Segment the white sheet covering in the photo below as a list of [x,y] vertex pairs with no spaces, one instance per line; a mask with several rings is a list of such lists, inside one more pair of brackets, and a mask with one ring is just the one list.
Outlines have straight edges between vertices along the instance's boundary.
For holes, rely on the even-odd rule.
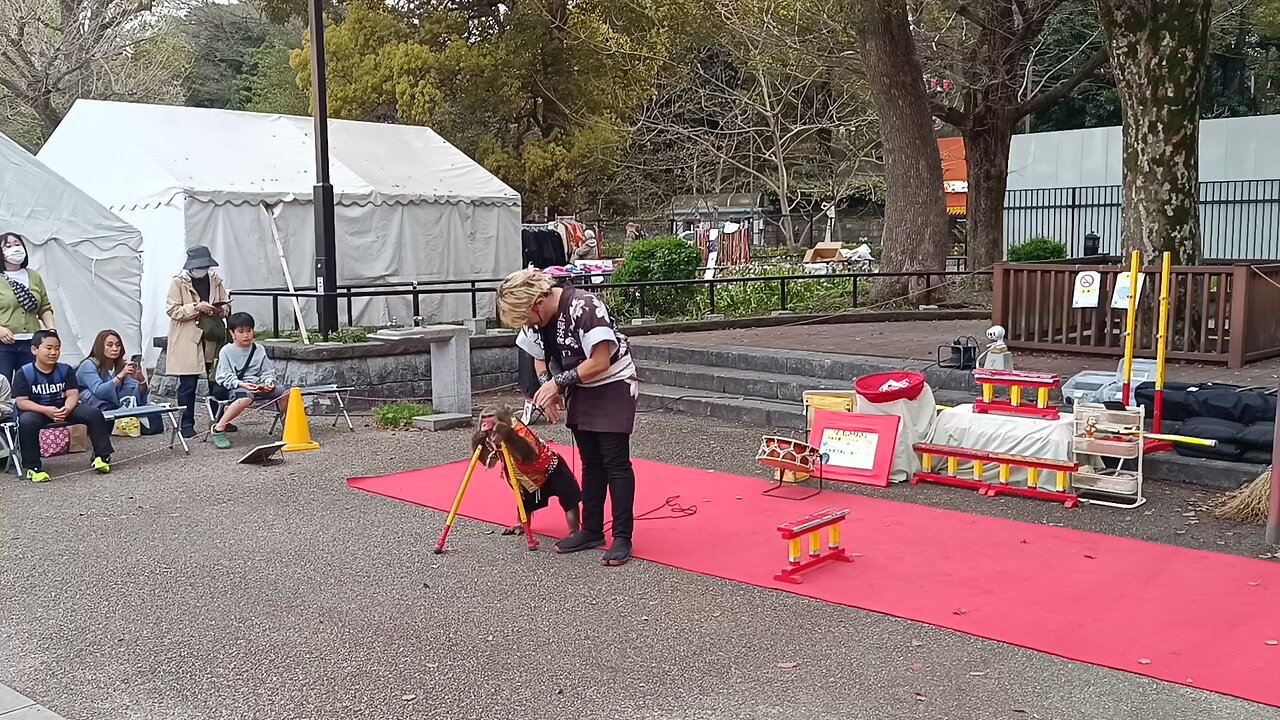
[[28,240],[30,267],[40,273],[51,296],[57,326],[63,339],[63,361],[75,365],[87,355],[98,332],[109,327],[120,333],[130,354],[142,351],[141,315],[142,241],[141,233],[5,136],[0,133],[0,232],[16,232]]
[[[40,159],[143,231],[147,259],[142,294],[147,337],[167,335],[164,297],[188,246],[208,245],[230,290],[286,286],[264,205],[274,213],[294,285],[313,286],[315,247],[313,224],[314,153],[311,118],[193,108],[79,100],[40,152]],[[428,128],[331,120],[331,180],[335,191],[339,281],[343,284],[437,280],[485,279],[505,276],[521,266],[520,199],[517,193]],[[394,299],[355,299],[352,306],[354,324],[381,325],[393,317],[407,325],[414,314],[408,296]],[[422,296],[420,313],[427,322],[451,322],[473,317],[469,294]],[[253,313],[261,326],[270,326],[271,300],[239,297],[232,308]],[[479,316],[493,315],[493,295],[485,294],[477,307]],[[279,304],[282,325],[292,327],[292,308],[286,299]],[[303,311],[314,327],[314,302],[305,301]],[[345,325],[348,310],[342,300],[339,313]]]
[[[930,442],[971,449],[1068,461],[1072,456],[1070,450],[1073,433],[1073,415],[1063,412],[1056,421],[986,413],[974,413],[972,404],[964,404],[939,412]],[[988,463],[984,468],[983,479],[989,482],[999,482],[998,466]],[[1010,481],[1026,482],[1026,470],[1011,467]],[[972,478],[972,462],[960,461],[959,468],[963,477]],[[1052,487],[1054,480],[1053,473],[1042,473],[1040,477],[1045,487]],[[934,458],[934,471],[945,467],[945,459]]]
[[919,459],[913,449],[914,443],[926,441],[933,429],[937,415],[935,398],[931,388],[926,384],[918,397],[913,400],[902,399],[884,403],[874,403],[858,394],[854,412],[871,415],[894,416],[900,419],[899,430],[889,477],[890,482],[902,482],[911,478],[920,468]]

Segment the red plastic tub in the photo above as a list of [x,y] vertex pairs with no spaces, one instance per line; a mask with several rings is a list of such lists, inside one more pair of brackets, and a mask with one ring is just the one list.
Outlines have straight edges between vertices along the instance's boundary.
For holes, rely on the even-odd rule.
[[[923,374],[912,371],[895,371],[869,375],[858,378],[853,383],[855,391],[861,396],[873,403],[885,403],[897,400],[915,400],[922,392],[927,381]],[[882,392],[881,387],[890,381],[905,382],[905,386]]]

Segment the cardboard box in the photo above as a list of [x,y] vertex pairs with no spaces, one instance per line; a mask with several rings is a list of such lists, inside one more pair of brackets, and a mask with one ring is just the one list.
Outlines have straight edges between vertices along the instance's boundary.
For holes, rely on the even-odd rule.
[[812,248],[807,251],[803,261],[804,263],[827,262],[833,262],[843,260],[840,250],[843,248],[842,243],[836,242],[819,242]]

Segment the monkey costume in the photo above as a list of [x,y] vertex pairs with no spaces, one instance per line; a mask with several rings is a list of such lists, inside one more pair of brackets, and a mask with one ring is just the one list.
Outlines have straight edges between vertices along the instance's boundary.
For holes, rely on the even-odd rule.
[[[500,445],[505,444],[513,460],[525,510],[530,517],[534,511],[547,507],[551,496],[557,497],[565,515],[570,534],[579,531],[582,493],[577,481],[566,462],[521,421],[513,417],[510,408],[504,405],[487,407],[482,413],[482,420],[487,417],[493,417],[492,431],[483,427],[472,436],[471,443],[472,452],[483,444],[480,460],[488,469],[501,461]],[[504,535],[517,534],[524,530],[517,520],[517,524],[504,530]]]

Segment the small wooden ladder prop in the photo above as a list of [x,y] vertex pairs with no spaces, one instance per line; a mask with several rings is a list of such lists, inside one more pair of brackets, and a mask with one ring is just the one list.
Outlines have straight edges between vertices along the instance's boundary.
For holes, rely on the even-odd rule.
[[[979,494],[989,497],[1012,495],[1061,503],[1069,509],[1078,506],[1080,499],[1068,491],[1068,474],[1078,471],[1078,463],[1051,459],[995,453],[952,446],[917,442],[912,448],[920,457],[922,469],[913,476],[911,484],[930,483],[977,490]],[[1011,467],[1026,468],[1028,475],[1026,488],[1009,485]],[[1056,473],[1056,489],[1051,491],[1039,486],[1039,474],[1042,470]],[[999,472],[999,484],[986,483],[983,478],[986,463],[997,464]],[[973,462],[973,479],[959,477],[957,464],[961,459]],[[933,456],[944,457],[948,461],[946,474],[932,472]]]
[[[974,403],[973,408],[974,413],[989,413],[1042,418],[1055,421],[1060,415],[1057,407],[1049,404],[1050,391],[1058,387],[1060,382],[1059,376],[1055,374],[985,369],[975,369],[973,373],[975,381],[980,383],[982,398]],[[1023,403],[1022,392],[1024,387],[1034,388],[1036,392],[1036,401],[1034,405]],[[1009,399],[997,401],[994,396],[996,386],[1009,387]]]
[[[853,562],[840,543],[839,526],[849,514],[849,509],[826,508],[799,519],[781,524],[776,528],[788,543],[788,557],[789,565],[774,576],[775,580],[796,584],[803,583],[798,574],[825,563],[833,561]],[[822,554],[822,529],[828,530],[828,553]],[[802,537],[808,537],[808,559],[802,561]]]

